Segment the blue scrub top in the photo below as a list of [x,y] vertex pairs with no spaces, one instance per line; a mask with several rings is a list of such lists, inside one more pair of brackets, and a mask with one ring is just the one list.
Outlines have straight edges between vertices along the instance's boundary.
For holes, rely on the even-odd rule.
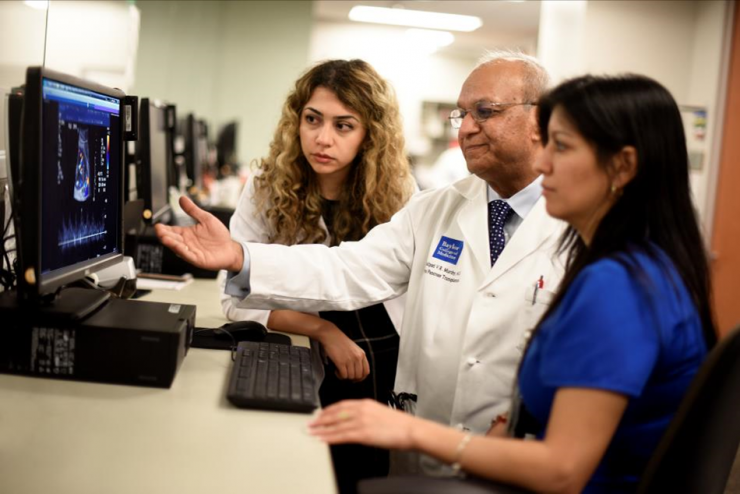
[[658,248],[652,257],[643,251],[622,254],[615,258],[600,260],[586,267],[575,279],[556,310],[542,323],[527,352],[520,371],[519,382],[522,399],[527,409],[543,426],[547,424],[555,393],[561,387],[589,388],[612,391],[629,397],[629,404],[604,457],[586,488],[584,493],[634,492],[641,475],[707,352],[699,315],[683,283],[669,258]]

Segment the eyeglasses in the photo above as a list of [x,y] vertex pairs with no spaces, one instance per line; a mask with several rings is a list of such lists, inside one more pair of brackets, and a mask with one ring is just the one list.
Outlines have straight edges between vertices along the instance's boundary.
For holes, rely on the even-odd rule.
[[481,102],[476,104],[474,109],[455,109],[450,112],[449,118],[451,125],[454,129],[459,129],[466,115],[470,114],[475,121],[479,123],[483,122],[494,116],[498,115],[515,106],[530,105],[536,105],[536,102],[506,103],[495,103]]

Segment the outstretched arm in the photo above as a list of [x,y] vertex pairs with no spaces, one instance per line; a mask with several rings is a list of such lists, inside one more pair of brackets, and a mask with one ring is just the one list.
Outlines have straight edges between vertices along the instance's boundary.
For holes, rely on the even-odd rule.
[[628,403],[626,396],[602,390],[579,388],[562,388],[557,391],[547,428],[546,437],[541,441],[523,441],[511,438],[475,437],[463,448],[465,432],[388,408],[370,400],[340,402],[325,409],[309,426],[312,433],[330,444],[357,443],[395,449],[415,449],[448,463],[459,462],[463,469],[476,475],[542,492],[581,492],[605,453]]
[[155,225],[155,230],[162,244],[169,248],[186,261],[202,269],[217,270],[223,269],[233,272],[241,271],[244,261],[242,246],[233,240],[228,229],[215,216],[197,207],[189,198],[182,196],[179,202],[183,210],[196,221],[196,225],[187,227],[170,226],[159,224]]

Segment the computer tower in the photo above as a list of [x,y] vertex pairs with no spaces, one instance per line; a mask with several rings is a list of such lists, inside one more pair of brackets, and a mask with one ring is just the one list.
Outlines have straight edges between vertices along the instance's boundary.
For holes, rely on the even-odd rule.
[[134,258],[135,266],[144,273],[156,274],[179,275],[190,273],[196,278],[213,279],[217,277],[217,271],[203,269],[190,264],[179,257],[171,250],[163,246],[152,227],[147,227],[141,235],[131,234],[126,234],[124,252]]
[[194,329],[196,307],[188,305],[162,303],[117,299],[111,299],[82,321],[45,314],[41,309],[28,310],[19,306],[15,292],[2,292],[0,296],[0,319],[2,323],[0,330],[0,372],[40,377],[169,388],[188,350]]

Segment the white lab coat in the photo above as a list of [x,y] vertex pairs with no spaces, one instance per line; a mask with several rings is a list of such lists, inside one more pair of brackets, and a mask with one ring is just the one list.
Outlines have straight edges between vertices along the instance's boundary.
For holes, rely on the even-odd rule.
[[[442,189],[420,192],[386,224],[377,226],[363,240],[328,249],[323,246],[285,247],[247,244],[251,260],[251,295],[241,302],[244,306],[304,310],[350,310],[395,297],[407,290],[408,297],[401,337],[395,391],[418,394],[416,415],[483,434],[495,416],[508,410],[516,371],[527,331],[533,327],[547,306],[564,270],[563,261],[554,254],[565,224],[546,215],[544,199],[540,198],[506,245],[495,265],[491,269],[487,219],[487,184],[474,175]],[[443,236],[464,243],[456,264],[433,257]],[[541,276],[545,283],[532,304],[534,285]]]
[[[268,243],[270,235],[274,233],[267,219],[264,209],[257,209],[255,202],[254,175],[251,175],[245,185],[234,213],[230,221],[230,231],[233,239],[239,242],[251,242]],[[270,310],[248,309],[237,307],[239,299],[224,293],[224,287],[226,280],[226,272],[221,272],[219,278],[221,289],[221,302],[224,315],[231,320],[252,320],[267,326]],[[401,328],[405,303],[405,295],[385,302],[384,306],[397,332]],[[324,220],[320,217],[320,227],[328,233]],[[323,244],[327,246],[331,240],[327,237]]]

